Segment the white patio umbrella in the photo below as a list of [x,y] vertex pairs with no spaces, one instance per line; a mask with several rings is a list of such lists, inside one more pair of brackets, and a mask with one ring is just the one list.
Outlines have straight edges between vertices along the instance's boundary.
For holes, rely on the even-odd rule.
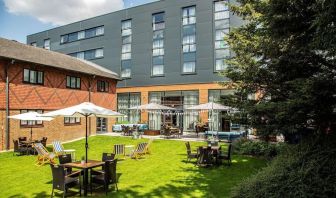
[[142,105],[138,106],[135,106],[128,109],[133,110],[157,110],[155,111],[164,110],[177,110],[174,108],[162,105],[155,103],[149,103],[147,104]]
[[70,107],[42,114],[42,116],[47,117],[56,117],[60,116],[73,117],[85,117],[86,129],[86,140],[85,144],[86,152],[86,161],[87,163],[88,155],[88,129],[87,118],[90,117],[123,117],[124,115],[118,112],[112,111],[112,110],[101,107],[89,102],[86,102]]
[[[194,106],[187,108],[189,110],[210,110],[211,112],[211,124],[212,126],[213,116],[213,110],[224,111],[228,111],[232,109],[231,107],[220,104],[218,103],[210,102],[208,103],[202,104]],[[211,125],[211,129],[213,128]]]
[[[24,113],[11,116],[8,116],[8,118],[20,120],[27,121],[50,121],[54,119],[50,117],[41,117],[41,115],[43,115],[36,112],[26,112],[28,113]],[[31,136],[30,138],[32,141],[32,127],[30,127],[31,131],[30,129]]]

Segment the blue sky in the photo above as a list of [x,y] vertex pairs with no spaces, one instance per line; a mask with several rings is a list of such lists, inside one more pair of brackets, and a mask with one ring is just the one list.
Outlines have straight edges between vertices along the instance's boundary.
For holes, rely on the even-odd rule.
[[[0,0],[0,37],[18,41],[26,44],[26,36],[30,34],[38,32],[59,26],[57,23],[66,24],[72,22],[65,19],[57,19],[57,13],[61,13],[64,9],[54,5],[51,9],[54,11],[55,15],[43,13],[39,8],[45,6],[41,4],[41,0]],[[127,8],[151,2],[156,0],[98,0],[103,2],[108,2],[104,4],[106,4],[122,6]],[[96,7],[91,13],[85,14],[85,10],[81,12],[81,16],[99,15],[100,8]],[[23,1],[30,2],[34,2],[27,6],[20,6]],[[76,0],[72,0],[72,7],[74,3],[79,3],[86,0]],[[54,0],[59,2],[64,1],[70,2],[68,0]],[[102,9],[106,9],[106,6],[102,5]],[[42,0],[45,2],[49,2],[49,0]],[[10,13],[9,8],[13,10]],[[96,1],[96,0],[92,0],[92,3]],[[57,10],[57,8],[61,9],[63,10]],[[9,5],[8,7],[5,6]]]

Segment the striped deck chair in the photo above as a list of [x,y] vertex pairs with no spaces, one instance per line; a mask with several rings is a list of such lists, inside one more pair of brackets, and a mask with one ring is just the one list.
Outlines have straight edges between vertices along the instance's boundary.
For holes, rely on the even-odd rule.
[[151,152],[150,147],[151,149],[151,145],[154,140],[152,137],[148,142],[145,149],[146,150],[146,154],[150,154]]
[[53,153],[49,153],[46,148],[41,144],[43,143],[36,143],[32,145],[36,150],[38,154],[37,158],[36,163],[37,166],[41,166],[47,163],[54,164],[56,163],[55,160],[56,155]]
[[125,151],[125,144],[115,144],[114,147],[113,152],[116,156],[118,155],[122,155],[124,158],[126,154]]
[[133,158],[137,159],[146,154],[146,148],[148,144],[149,143],[139,143],[136,148],[134,152],[131,154],[131,158]]
[[53,151],[57,156],[64,155],[65,153],[64,148],[60,141],[53,141],[52,143],[53,147]]

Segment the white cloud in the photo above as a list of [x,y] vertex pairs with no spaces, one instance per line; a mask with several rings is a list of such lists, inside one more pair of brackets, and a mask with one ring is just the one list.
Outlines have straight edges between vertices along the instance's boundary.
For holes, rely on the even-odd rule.
[[8,12],[19,15],[27,15],[36,18],[40,21],[46,23],[51,23],[54,25],[62,25],[73,22],[99,15],[111,12],[122,9],[124,6],[123,0],[3,0],[8,11]]

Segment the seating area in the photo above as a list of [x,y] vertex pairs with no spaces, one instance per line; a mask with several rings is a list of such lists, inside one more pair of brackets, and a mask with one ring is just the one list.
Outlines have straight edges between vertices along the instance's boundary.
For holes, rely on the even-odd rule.
[[222,145],[213,145],[209,144],[205,146],[200,146],[194,151],[196,152],[192,152],[190,144],[190,142],[186,142],[187,160],[189,162],[193,159],[195,159],[194,163],[199,166],[205,167],[217,165],[222,165],[223,161],[227,161],[227,165],[231,165],[232,159],[231,161],[232,149],[232,144],[230,143],[228,144],[228,148],[225,152],[223,148],[222,150]]
[[161,131],[161,135],[163,138],[167,138],[167,139],[172,137],[175,138],[180,138],[183,134],[183,129],[178,127],[167,125],[162,125],[161,128],[162,128]]
[[37,143],[41,143],[45,148],[46,146],[48,137],[43,137],[39,140],[28,140],[27,137],[20,137],[16,140],[13,140],[14,150],[13,156],[14,154],[21,155],[33,155],[37,154],[37,153],[36,149],[33,148],[33,144]]
[[[156,139],[153,141],[149,139],[134,139],[127,137],[114,137],[101,135],[89,138],[89,165],[94,166],[91,170],[103,173],[107,170],[104,161],[118,159],[116,163],[116,180],[111,179],[108,188],[104,188],[103,175],[91,180],[89,173],[87,189],[88,197],[98,197],[105,196],[107,190],[107,197],[218,197],[229,196],[231,187],[238,184],[241,180],[252,174],[255,170],[265,166],[266,162],[264,160],[246,156],[231,155],[231,166],[226,166],[227,162],[224,158],[224,155],[227,154],[228,144],[219,143],[223,152],[223,160],[220,158],[225,166],[219,165],[220,166],[212,165],[213,168],[204,168],[200,165],[197,166],[198,158],[187,159],[186,146],[184,141],[178,140],[174,140]],[[35,166],[36,156],[30,155],[23,157],[13,157],[11,153],[0,153],[0,159],[2,163],[1,169],[3,177],[18,178],[8,181],[0,180],[0,185],[7,187],[2,190],[2,196],[7,197],[50,197],[53,189],[53,176],[51,168],[48,161],[42,166]],[[54,158],[53,166],[60,167],[64,170],[64,175],[58,176],[65,181],[72,181],[66,187],[66,193],[60,189],[54,188],[54,197],[60,197],[64,193],[66,197],[75,196],[80,196],[78,188],[82,189],[81,193],[82,197],[84,193],[84,171],[80,161],[73,161],[70,154],[65,154]],[[62,144],[65,150],[70,148],[75,150],[79,160],[85,153],[85,149],[83,146],[86,140],[80,140],[70,143]],[[191,152],[196,154],[199,147],[207,146],[207,142],[189,142]],[[125,145],[125,155],[114,155],[114,145]],[[51,144],[45,148],[50,153],[54,150]],[[133,158],[128,155],[134,150],[138,158]],[[217,190],[209,192],[208,185]],[[20,185],[20,191],[15,191],[16,187]],[[134,144],[134,148],[126,147]],[[63,179],[70,177],[71,176],[75,179]],[[19,166],[21,171],[16,171]],[[92,183],[92,196],[91,193],[91,181]],[[147,147],[143,147],[147,142]]]

